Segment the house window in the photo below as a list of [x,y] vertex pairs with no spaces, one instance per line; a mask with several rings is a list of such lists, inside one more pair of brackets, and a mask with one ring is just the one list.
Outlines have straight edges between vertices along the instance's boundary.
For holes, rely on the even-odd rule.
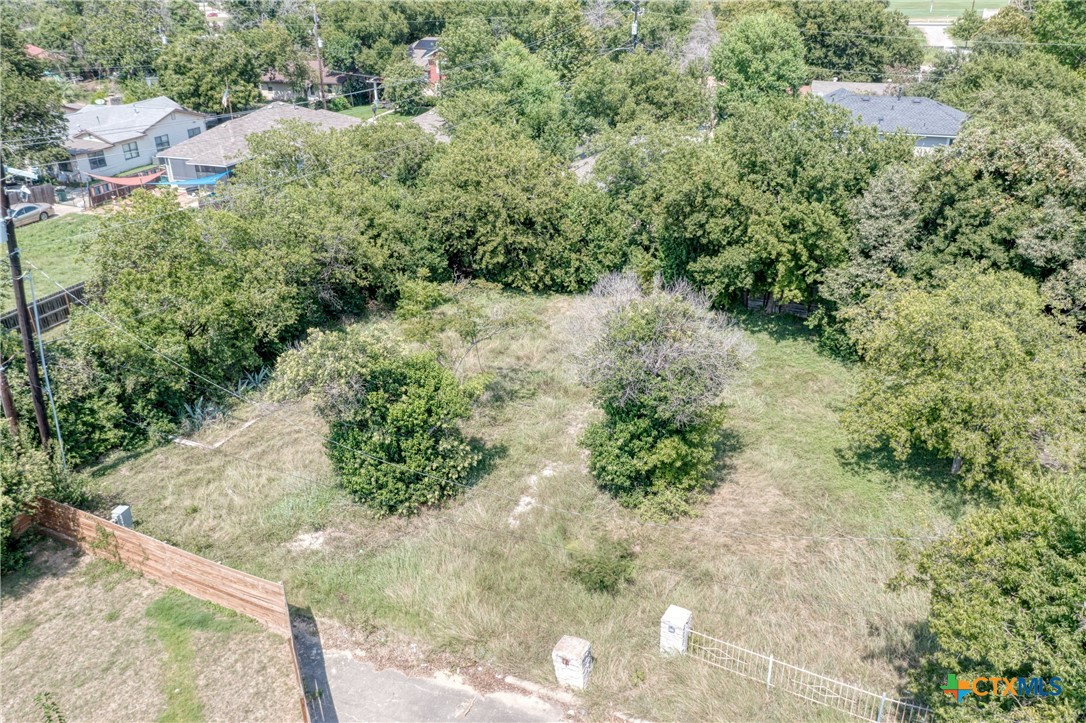
[[90,167],[93,170],[99,169],[104,167],[107,165],[103,151],[96,151],[98,152],[89,153],[88,156]]
[[122,149],[124,153],[124,160],[130,160],[135,159],[139,157],[139,150],[137,142],[133,141],[133,142],[123,144]]
[[156,150],[156,152],[161,152],[169,148],[171,144],[170,143],[168,133],[163,135],[157,136],[154,138]]
[[194,170],[198,173],[212,175],[220,173],[223,170],[219,167],[202,165],[196,165]]
[[68,161],[58,162],[58,169],[63,172],[72,172],[72,163]]
[[202,129],[197,127],[198,128],[192,128],[188,129],[187,133],[189,138],[195,137],[201,133]]

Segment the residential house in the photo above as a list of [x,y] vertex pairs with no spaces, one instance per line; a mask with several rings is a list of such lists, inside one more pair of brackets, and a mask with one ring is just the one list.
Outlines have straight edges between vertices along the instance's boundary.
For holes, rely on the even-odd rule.
[[[259,86],[259,90],[265,99],[275,101],[291,101],[303,95],[293,88],[288,79],[284,77],[276,70],[271,70],[264,73]],[[344,94],[348,75],[331,71],[326,67],[324,71],[322,84],[324,88],[325,99],[330,99]],[[320,90],[316,82],[319,75],[319,66],[316,60],[306,61],[309,71],[309,80],[306,85],[305,94],[306,99],[310,101],[320,100]]]
[[881,135],[901,131],[914,138],[917,154],[927,152],[935,147],[949,145],[957,136],[968,114],[926,97],[858,95],[845,89],[838,89],[824,96],[823,100],[843,107],[851,111],[858,122],[876,127]]
[[172,182],[198,179],[231,171],[237,164],[250,156],[248,141],[249,136],[275,128],[280,122],[297,121],[314,124],[325,130],[348,128],[360,124],[361,120],[347,115],[321,110],[315,110],[282,102],[274,102],[269,105],[218,125],[204,133],[174,146],[160,156],[166,166],[168,179]]
[[207,115],[184,108],[164,95],[151,99],[120,105],[91,104],[65,115],[69,128],[65,146],[71,155],[71,160],[60,164],[60,171],[75,174],[81,180],[87,180],[85,174],[92,173],[99,176],[113,176],[127,170],[155,163],[161,153],[172,146],[206,131]]
[[410,61],[424,71],[428,86],[433,89],[442,78],[439,63],[439,55],[442,50],[439,46],[439,37],[425,37],[408,46],[408,53]]

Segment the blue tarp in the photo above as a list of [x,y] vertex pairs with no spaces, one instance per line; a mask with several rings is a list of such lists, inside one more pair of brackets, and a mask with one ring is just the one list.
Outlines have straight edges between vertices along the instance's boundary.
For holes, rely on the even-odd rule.
[[165,185],[188,186],[199,186],[214,185],[220,180],[229,175],[229,171],[214,175],[195,179],[172,181],[160,181],[150,185]]

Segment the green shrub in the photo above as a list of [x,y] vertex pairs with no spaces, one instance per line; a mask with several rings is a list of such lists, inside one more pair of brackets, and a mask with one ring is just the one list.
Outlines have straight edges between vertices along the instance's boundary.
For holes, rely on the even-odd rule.
[[593,549],[588,551],[576,550],[572,552],[572,560],[569,573],[572,578],[590,591],[615,595],[623,587],[633,582],[634,576],[634,552],[627,541],[601,538]]
[[[639,508],[645,516],[666,518],[691,513],[690,500],[710,485],[716,443],[720,440],[720,413],[723,396],[747,364],[751,349],[743,334],[723,316],[710,311],[706,299],[684,285],[658,289],[643,297],[634,278],[615,275],[605,278],[595,287],[600,307],[606,310],[601,333],[583,357],[583,377],[592,387],[607,417],[588,429],[580,441],[590,451],[589,466],[599,485],[625,506]],[[592,333],[593,323],[586,324],[586,333]]]
[[691,425],[681,429],[660,424],[641,416],[609,417],[589,427],[580,442],[590,451],[589,468],[601,489],[614,496],[622,506],[640,509],[645,516],[656,518],[667,518],[690,514],[690,499],[709,485],[709,474],[713,468],[714,445],[720,438],[719,428],[712,424]]
[[0,571],[8,573],[20,566],[22,556],[12,535],[12,526],[17,516],[32,512],[32,506],[37,497],[46,496],[65,502],[77,503],[82,501],[82,478],[59,469],[49,455],[25,438],[33,427],[24,423],[22,430],[24,438],[13,438],[6,421],[0,429],[0,555]]
[[480,390],[477,384],[462,384],[430,354],[407,354],[388,340],[354,327],[346,332],[313,332],[306,345],[281,357],[276,380],[271,389],[273,397],[310,393],[316,399],[318,411],[330,423],[327,451],[342,485],[363,503],[384,514],[412,514],[422,505],[436,504],[459,491],[479,458],[459,432],[457,421],[468,416]]

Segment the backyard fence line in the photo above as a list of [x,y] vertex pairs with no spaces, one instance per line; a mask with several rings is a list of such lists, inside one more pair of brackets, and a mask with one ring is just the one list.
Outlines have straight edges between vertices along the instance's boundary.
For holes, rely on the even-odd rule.
[[192,596],[217,604],[254,619],[273,632],[286,636],[298,690],[302,719],[306,723],[310,721],[305,692],[294,643],[288,603],[282,583],[270,581],[207,559],[65,504],[44,498],[38,498],[32,520],[45,534],[77,547],[86,552],[126,566],[167,586],[176,588]]
[[[48,295],[28,305],[31,318],[31,325],[34,326],[35,308],[42,327],[35,332],[42,333],[67,322],[70,316],[72,302],[80,303],[84,298],[84,283],[80,282],[74,285]],[[11,310],[0,315],[0,328],[13,330],[18,328],[18,321],[17,310]]]
[[688,656],[713,666],[762,683],[767,689],[775,688],[812,702],[832,708],[849,716],[875,723],[926,723],[932,720],[932,711],[925,706],[869,691],[778,660],[772,656],[755,652],[692,629],[692,613],[677,606],[670,606],[661,619],[660,652]]

